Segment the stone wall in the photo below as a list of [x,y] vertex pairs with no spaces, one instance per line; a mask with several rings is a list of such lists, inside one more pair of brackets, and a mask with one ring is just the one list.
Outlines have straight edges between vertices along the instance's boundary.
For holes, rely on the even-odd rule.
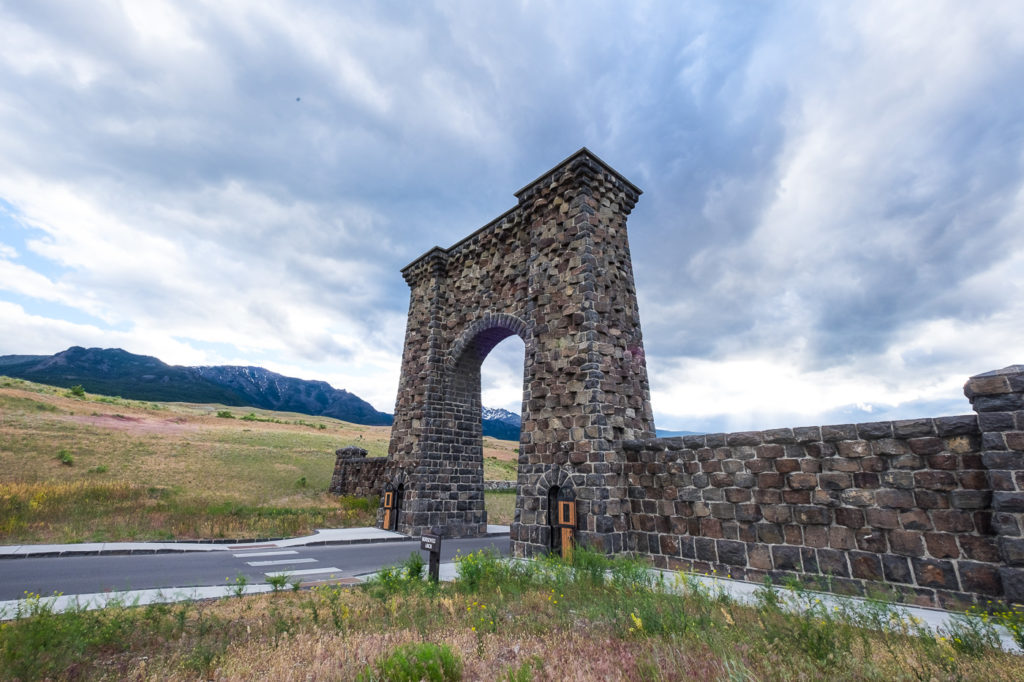
[[336,461],[329,492],[341,495],[350,495],[362,497],[380,496],[389,477],[388,459],[383,457],[369,458],[365,449],[349,446],[336,451]]
[[964,389],[979,414],[962,416],[629,441],[622,443],[630,516],[629,549],[651,556],[657,566],[711,572],[752,581],[790,576],[819,579],[833,589],[862,594],[881,585],[900,598],[928,605],[947,605],[1001,597],[1024,602],[1024,541],[1021,537],[1024,496],[1024,368],[1017,366],[971,378]]

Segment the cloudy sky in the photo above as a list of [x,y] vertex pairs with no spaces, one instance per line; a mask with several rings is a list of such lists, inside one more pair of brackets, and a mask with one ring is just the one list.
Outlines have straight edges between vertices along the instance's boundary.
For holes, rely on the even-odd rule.
[[[715,431],[968,413],[961,385],[972,374],[1024,361],[1024,6],[1019,0],[972,2],[388,2],[0,2],[0,354],[50,354],[74,345],[122,348],[177,364],[252,364],[349,389],[390,413],[394,404],[409,294],[398,269],[434,245],[448,246],[514,205],[512,192],[585,145],[645,191],[628,223],[657,424],[660,428]],[[485,404],[519,410],[523,345],[516,339],[502,343],[485,365]]]

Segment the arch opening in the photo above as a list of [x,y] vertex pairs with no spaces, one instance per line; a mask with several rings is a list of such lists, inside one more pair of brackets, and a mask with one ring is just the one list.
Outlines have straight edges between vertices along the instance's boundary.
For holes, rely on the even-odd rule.
[[[444,422],[457,433],[449,461],[457,461],[462,473],[457,492],[456,509],[463,512],[480,512],[481,524],[511,525],[515,520],[517,484],[509,491],[485,491],[485,480],[518,481],[522,410],[524,406],[525,364],[525,342],[515,330],[499,324],[471,330],[459,354],[450,365],[445,396],[446,410]],[[493,407],[482,400],[484,395],[501,400],[501,407],[520,421],[513,426],[493,420],[488,424],[487,435],[504,435],[502,440],[488,439],[485,449],[483,407]],[[504,432],[494,434],[492,427],[500,430],[504,425]]]

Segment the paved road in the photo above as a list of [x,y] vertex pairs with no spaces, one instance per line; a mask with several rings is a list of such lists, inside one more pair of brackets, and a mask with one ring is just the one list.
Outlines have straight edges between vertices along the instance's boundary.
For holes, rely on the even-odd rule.
[[[252,584],[266,583],[268,574],[283,572],[310,580],[361,575],[402,561],[419,548],[419,539],[413,541],[324,546],[267,547],[228,551],[122,556],[71,556],[0,560],[0,601],[21,598],[26,591],[48,596],[56,591],[67,595],[130,590],[162,588],[166,589],[227,584],[241,574]],[[464,554],[489,547],[504,555],[510,553],[508,536],[473,539],[445,539],[442,544],[442,561],[451,561],[459,549]]]

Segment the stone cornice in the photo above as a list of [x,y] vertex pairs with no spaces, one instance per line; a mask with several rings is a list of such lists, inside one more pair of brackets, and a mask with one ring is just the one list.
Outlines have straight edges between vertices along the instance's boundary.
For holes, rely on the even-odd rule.
[[642,191],[584,146],[544,174],[514,193],[519,204],[448,248],[435,246],[400,270],[402,276],[411,287],[426,273],[434,269],[424,267],[427,262],[446,264],[449,256],[484,233],[494,229],[508,220],[517,220],[517,213],[531,204],[542,194],[550,193],[552,186],[567,184],[574,190],[584,186],[593,187],[603,183],[608,184],[622,192],[625,212],[629,213],[635,205]]

